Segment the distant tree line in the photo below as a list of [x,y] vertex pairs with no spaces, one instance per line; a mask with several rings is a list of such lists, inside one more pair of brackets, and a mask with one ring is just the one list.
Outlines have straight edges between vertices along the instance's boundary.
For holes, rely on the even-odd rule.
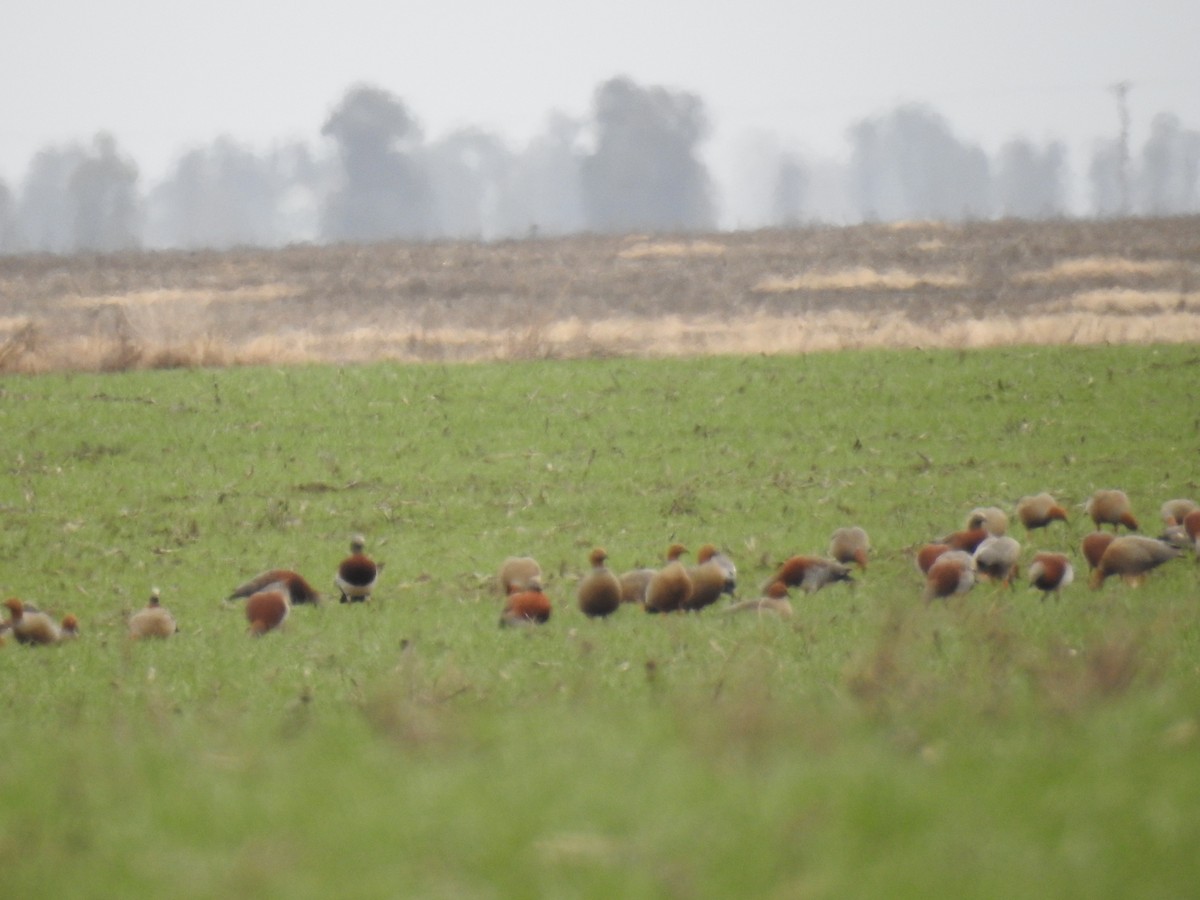
[[[144,190],[136,163],[105,133],[86,144],[46,147],[33,157],[21,182],[12,188],[0,181],[0,252],[107,252],[142,247],[213,248],[406,239],[517,237],[537,233],[706,231],[718,226],[717,199],[701,153],[710,125],[700,97],[619,77],[598,85],[587,117],[550,116],[541,134],[520,150],[482,129],[466,128],[430,141],[403,100],[376,85],[350,87],[320,128],[321,144],[294,143],[259,155],[227,136],[185,152],[162,181]],[[881,116],[857,121],[848,129],[849,159],[823,164],[783,150],[755,154],[753,175],[763,202],[747,224],[757,226],[823,221],[960,220],[996,217],[1047,218],[1066,215],[1070,205],[1068,158],[1062,143],[1013,138],[993,157],[955,135],[947,120],[925,105],[903,105]],[[1093,216],[1174,215],[1200,212],[1200,135],[1169,114],[1161,114],[1140,151],[1128,155],[1118,139],[1096,142],[1086,173]]]

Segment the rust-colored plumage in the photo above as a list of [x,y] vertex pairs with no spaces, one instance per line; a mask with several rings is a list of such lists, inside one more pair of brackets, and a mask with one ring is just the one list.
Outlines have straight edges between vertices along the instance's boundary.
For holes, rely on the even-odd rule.
[[1100,558],[1117,536],[1106,531],[1093,531],[1092,533],[1084,536],[1080,549],[1088,565],[1088,570],[1094,570],[1100,563]]
[[1198,558],[1200,558],[1200,511],[1193,511],[1185,516],[1182,523],[1186,536],[1190,539],[1192,547]]
[[365,539],[359,535],[353,538],[350,546],[351,554],[340,563],[334,578],[334,583],[340,593],[340,603],[368,601],[377,581],[380,567],[365,552]]
[[1128,496],[1122,490],[1096,490],[1086,503],[1085,511],[1092,519],[1098,529],[1105,525],[1112,525],[1115,533],[1121,525],[1132,531],[1139,530],[1139,524],[1133,514]]
[[279,568],[265,571],[237,587],[229,596],[228,600],[240,600],[273,586],[279,586],[288,591],[290,601],[293,605],[302,604],[318,605],[321,601],[320,595],[303,576],[292,570]]
[[177,625],[172,613],[160,605],[160,592],[158,588],[154,588],[146,606],[132,615],[128,622],[128,633],[130,638],[136,640],[147,638],[166,638],[176,634]]
[[680,610],[691,594],[691,581],[687,571],[680,561],[680,557],[687,552],[687,548],[681,544],[675,543],[668,548],[666,564],[651,577],[647,585],[644,605],[648,613],[666,613]]
[[997,536],[993,535],[982,541],[973,553],[977,575],[1002,583],[1008,587],[1013,579],[1017,574],[1021,548],[1016,540],[1006,535]]
[[852,582],[853,578],[848,566],[833,559],[813,556],[795,555],[782,563],[766,586],[779,581],[787,587],[798,587],[806,593],[814,593],[826,585],[841,581]]
[[542,570],[539,564],[534,558],[527,556],[515,557],[507,557],[501,564],[498,575],[498,579],[501,591],[506,597],[512,593],[528,590],[535,582],[540,585],[542,576]]
[[1053,521],[1067,521],[1067,514],[1065,509],[1059,505],[1053,496],[1045,491],[1039,494],[1022,497],[1018,502],[1016,509],[1017,517],[1028,531],[1046,527]]
[[1089,586],[1099,588],[1108,577],[1116,575],[1131,584],[1139,584],[1148,572],[1167,562],[1180,556],[1181,550],[1157,539],[1137,535],[1117,537],[1108,545],[1089,579]]
[[949,550],[938,557],[927,572],[923,599],[927,602],[936,599],[943,599],[967,593],[975,584],[975,561],[969,552],[958,550]]
[[1008,515],[997,506],[975,508],[968,514],[965,524],[966,530],[971,531],[978,529],[983,529],[993,536],[1002,536],[1007,533],[1008,525]]
[[794,613],[788,598],[788,587],[784,583],[776,581],[771,583],[765,588],[763,597],[739,602],[731,605],[722,610],[722,614],[753,613],[760,615],[771,615],[784,618],[789,617]]
[[514,591],[508,595],[499,622],[501,628],[518,625],[543,624],[549,620],[552,610],[551,602],[542,590],[538,579],[528,582],[526,589]]
[[1159,511],[1165,526],[1181,525],[1189,514],[1200,511],[1200,504],[1190,499],[1181,498],[1165,501]]
[[1073,566],[1065,554],[1053,552],[1038,552],[1034,557],[1029,569],[1029,578],[1031,586],[1043,592],[1043,599],[1049,592],[1059,596],[1062,588],[1072,583],[1074,578]]
[[960,550],[972,554],[978,546],[989,537],[989,533],[985,528],[977,527],[954,532],[942,538],[937,542],[947,544],[952,550]]
[[78,620],[76,616],[72,614],[68,614],[63,617],[60,626],[61,636],[62,640],[72,640],[80,637],[80,628]]
[[870,551],[870,543],[868,533],[861,526],[849,526],[836,529],[832,534],[828,550],[829,556],[840,563],[848,565],[852,563],[857,564],[861,570],[866,570]]
[[592,569],[579,583],[577,597],[580,609],[588,617],[606,617],[616,611],[621,604],[621,586],[617,578],[606,566],[607,552],[601,548],[594,548],[589,557]]
[[61,628],[51,617],[42,612],[28,608],[20,599],[13,597],[3,602],[10,615],[8,623],[11,634],[20,644],[35,645],[47,645],[60,643],[63,637]]
[[937,542],[924,545],[918,549],[915,558],[915,565],[922,574],[927,574],[929,570],[938,557],[952,549],[948,544]]
[[249,633],[254,636],[261,636],[280,627],[288,617],[291,605],[288,592],[282,586],[274,586],[252,594],[246,601],[245,612],[249,625]]

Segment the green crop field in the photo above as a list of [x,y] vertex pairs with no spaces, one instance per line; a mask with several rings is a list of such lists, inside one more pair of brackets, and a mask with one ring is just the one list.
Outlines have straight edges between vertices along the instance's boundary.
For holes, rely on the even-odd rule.
[[[1095,488],[1124,488],[1147,534],[1158,534],[1162,501],[1200,495],[1196,347],[1172,346],[849,352],[795,356],[174,370],[3,376],[0,386],[4,478],[0,480],[0,592],[81,620],[81,638],[56,647],[0,646],[0,892],[9,897],[1181,897],[1200,883],[1200,573],[1190,551],[1134,588],[1114,578],[1092,591],[1078,543],[1092,527],[1081,506]],[[874,548],[868,570],[812,595],[792,592],[792,618],[722,615],[723,602],[700,613],[651,616],[629,605],[607,620],[587,620],[573,603],[592,546],[605,546],[615,570],[657,564],[670,542],[719,544],[739,565],[739,597],[754,597],[776,565],[794,553],[824,554],[831,531],[849,523],[867,528]],[[1013,520],[1025,567],[1037,549],[1064,550],[1076,561],[1076,580],[1056,601],[1026,586],[980,583],[967,596],[926,604],[912,554],[922,543],[960,527],[969,510],[1048,490],[1068,508],[1070,521],[1030,535]],[[326,595],[321,607],[296,607],[282,630],[253,640],[232,588],[269,567],[297,568]],[[544,627],[500,629],[496,569],[512,553],[539,559],[555,612]],[[333,572],[356,531],[385,567],[373,600],[352,607],[331,602]],[[165,642],[129,642],[125,622],[157,585],[182,632]]]

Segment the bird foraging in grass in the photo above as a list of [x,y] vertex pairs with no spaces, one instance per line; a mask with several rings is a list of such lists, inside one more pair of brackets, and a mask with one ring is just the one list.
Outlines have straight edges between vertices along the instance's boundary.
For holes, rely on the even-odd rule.
[[340,592],[340,603],[355,602],[363,602],[369,600],[376,583],[381,566],[375,563],[365,552],[365,538],[361,535],[355,535],[350,544],[351,555],[347,557],[340,563],[334,578],[335,585]]
[[522,591],[530,589],[531,585],[536,582],[540,585],[542,574],[542,570],[539,564],[534,558],[527,556],[518,557],[514,556],[505,559],[501,565],[498,575],[498,579],[502,593],[507,596],[515,591]]
[[588,557],[593,569],[580,581],[577,591],[577,597],[580,610],[589,618],[606,617],[616,611],[621,604],[621,586],[617,578],[606,566],[607,554],[603,548],[594,548]]
[[1189,514],[1200,511],[1200,505],[1190,499],[1180,498],[1165,501],[1160,510],[1161,517],[1165,526],[1181,525]]
[[261,573],[238,587],[229,595],[228,600],[237,600],[246,598],[273,585],[279,585],[288,591],[290,601],[293,605],[308,604],[318,605],[321,601],[319,593],[297,572],[286,569],[272,569]]
[[1022,497],[1018,502],[1016,509],[1017,517],[1028,531],[1046,527],[1053,521],[1067,521],[1067,514],[1065,509],[1059,505],[1053,496],[1045,491],[1039,494]]
[[177,632],[177,625],[172,613],[160,605],[160,591],[156,586],[152,591],[146,606],[132,615],[128,622],[128,633],[130,638],[136,640],[147,638],[168,638]]
[[1128,496],[1122,490],[1096,490],[1085,504],[1085,511],[1092,519],[1098,530],[1104,525],[1112,525],[1115,533],[1121,525],[1132,531],[1139,531],[1139,523],[1133,514]]
[[833,559],[811,556],[797,555],[790,558],[781,564],[768,583],[768,587],[777,581],[788,587],[798,587],[806,593],[814,593],[826,585],[838,582],[854,582],[849,567]]
[[552,610],[551,602],[541,588],[540,582],[536,579],[529,581],[525,590],[515,590],[508,595],[499,621],[500,627],[509,627],[519,625],[543,624],[549,620]]
[[1103,555],[1116,536],[1110,533],[1097,531],[1085,536],[1081,543],[1081,552],[1091,571],[1098,566]]
[[996,506],[974,508],[968,515],[964,527],[969,530],[983,529],[993,536],[1002,536],[1007,533],[1008,523],[1008,518],[1004,511]]
[[967,593],[974,586],[976,579],[975,560],[969,552],[958,550],[950,550],[938,556],[927,573],[923,598],[927,603],[935,599],[943,599]]
[[852,563],[857,564],[862,571],[866,571],[870,549],[869,535],[861,526],[849,526],[836,529],[832,534],[828,551],[829,556],[840,563],[848,565]]
[[273,586],[249,596],[246,602],[245,612],[249,625],[249,632],[252,636],[259,637],[282,626],[290,613],[291,605],[288,593],[282,586]]
[[1011,581],[1018,573],[1018,566],[1021,548],[1015,539],[1005,536],[990,536],[977,547],[973,555],[977,575],[1002,583],[1006,586],[1011,585]]
[[38,610],[26,606],[20,599],[13,597],[7,599],[4,603],[10,614],[8,624],[10,632],[18,643],[30,645],[47,645],[60,643],[63,638],[62,628],[50,616]]
[[1053,552],[1038,552],[1034,557],[1029,569],[1029,578],[1031,586],[1043,592],[1043,598],[1052,592],[1058,598],[1062,588],[1072,583],[1074,578],[1073,566],[1065,554]]
[[683,544],[674,543],[668,548],[666,564],[651,577],[647,585],[644,605],[648,613],[661,613],[679,611],[690,595],[691,591],[691,580],[687,571],[680,561],[680,557],[688,550]]
[[1099,588],[1109,576],[1117,575],[1129,584],[1136,585],[1141,583],[1148,572],[1181,555],[1180,549],[1158,539],[1134,535],[1115,538],[1104,551],[1096,567],[1091,574],[1088,584],[1093,588]]
[[691,585],[688,597],[682,604],[680,608],[691,611],[697,611],[715,603],[723,593],[732,594],[736,587],[736,569],[729,558],[718,552],[713,544],[704,544],[697,553],[697,565],[686,569]]

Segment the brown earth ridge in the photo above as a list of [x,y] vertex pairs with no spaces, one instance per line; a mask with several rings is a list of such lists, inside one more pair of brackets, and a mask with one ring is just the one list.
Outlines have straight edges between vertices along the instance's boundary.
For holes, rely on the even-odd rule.
[[999,345],[1200,342],[1200,219],[1194,218],[947,224],[924,222],[687,235],[576,236],[487,243],[466,241],[293,247],[270,250],[140,252],[100,256],[19,256],[0,259],[0,370],[13,372],[394,361],[425,362],[765,353],[780,354],[872,347],[972,348]]

